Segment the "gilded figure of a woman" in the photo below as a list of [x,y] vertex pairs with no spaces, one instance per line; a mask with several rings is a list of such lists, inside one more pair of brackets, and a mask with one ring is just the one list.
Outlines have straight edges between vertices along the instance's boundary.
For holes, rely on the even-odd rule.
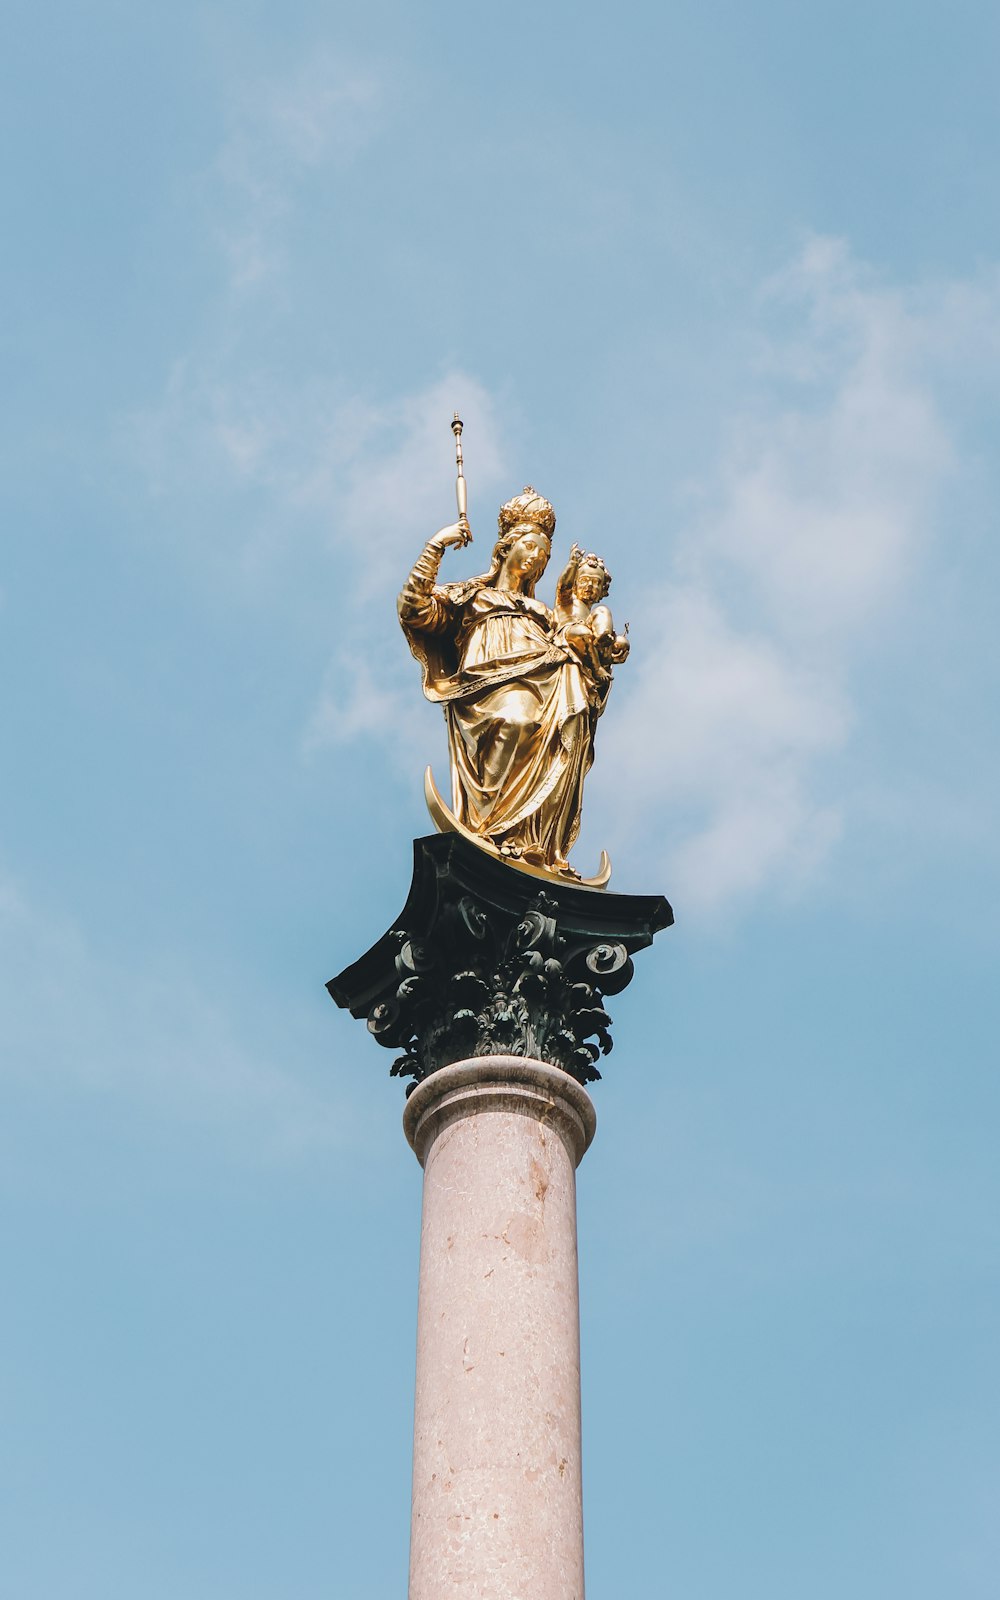
[[452,780],[452,812],[460,825],[517,863],[576,878],[567,858],[579,830],[584,778],[592,763],[594,727],[607,695],[589,680],[578,650],[571,647],[552,610],[534,594],[549,561],[555,517],[551,504],[529,487],[501,508],[498,534],[489,571],[469,580],[440,585],[437,578],[445,549],[467,543],[468,529],[462,522],[443,529],[426,544],[399,596],[399,617],[412,651],[422,667],[425,696],[443,706],[447,726]]

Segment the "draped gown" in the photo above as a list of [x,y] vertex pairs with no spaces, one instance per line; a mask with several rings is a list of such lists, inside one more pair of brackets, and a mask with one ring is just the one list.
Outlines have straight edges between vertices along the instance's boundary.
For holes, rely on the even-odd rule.
[[452,811],[465,828],[551,868],[561,869],[579,830],[584,778],[592,763],[593,728],[596,716],[579,661],[557,637],[554,615],[541,601],[515,591],[494,588],[483,578],[438,587],[434,581],[441,553],[429,545],[413,570],[399,600],[400,620],[412,651],[422,667],[425,696],[443,706],[447,726],[452,779]]

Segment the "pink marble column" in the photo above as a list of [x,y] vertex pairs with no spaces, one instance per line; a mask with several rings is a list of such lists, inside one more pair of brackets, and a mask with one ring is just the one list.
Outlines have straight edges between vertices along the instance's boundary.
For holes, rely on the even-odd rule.
[[418,1322],[409,1600],[584,1600],[575,1169],[596,1131],[596,1114],[587,1092],[562,1070],[536,1060],[497,1055],[455,1063],[432,1074],[409,1096],[403,1128],[424,1169]]

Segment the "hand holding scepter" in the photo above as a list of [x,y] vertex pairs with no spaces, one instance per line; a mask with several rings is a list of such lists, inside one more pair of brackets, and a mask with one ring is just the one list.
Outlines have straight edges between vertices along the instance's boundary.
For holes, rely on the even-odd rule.
[[463,422],[456,410],[451,426],[455,437],[457,474],[456,485],[456,494],[459,517],[458,524],[464,536],[462,543],[466,544],[473,539],[467,516],[467,486],[464,474],[462,444]]
[[467,487],[464,475],[461,438],[463,423],[457,411],[451,424],[456,442],[456,461],[457,469],[456,494],[459,517],[458,522],[440,530],[429,543],[441,552],[450,547],[461,549],[471,541],[473,536],[467,519]]

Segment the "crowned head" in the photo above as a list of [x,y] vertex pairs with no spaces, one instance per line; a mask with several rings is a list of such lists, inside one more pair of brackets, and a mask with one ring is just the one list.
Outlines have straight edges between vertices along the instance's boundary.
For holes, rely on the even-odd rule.
[[586,553],[581,556],[574,581],[574,590],[581,598],[592,604],[604,598],[610,589],[612,576],[601,557],[593,553]]
[[524,490],[501,507],[498,518],[499,535],[503,540],[522,528],[543,532],[550,541],[554,532],[556,519],[552,505],[529,484]]

